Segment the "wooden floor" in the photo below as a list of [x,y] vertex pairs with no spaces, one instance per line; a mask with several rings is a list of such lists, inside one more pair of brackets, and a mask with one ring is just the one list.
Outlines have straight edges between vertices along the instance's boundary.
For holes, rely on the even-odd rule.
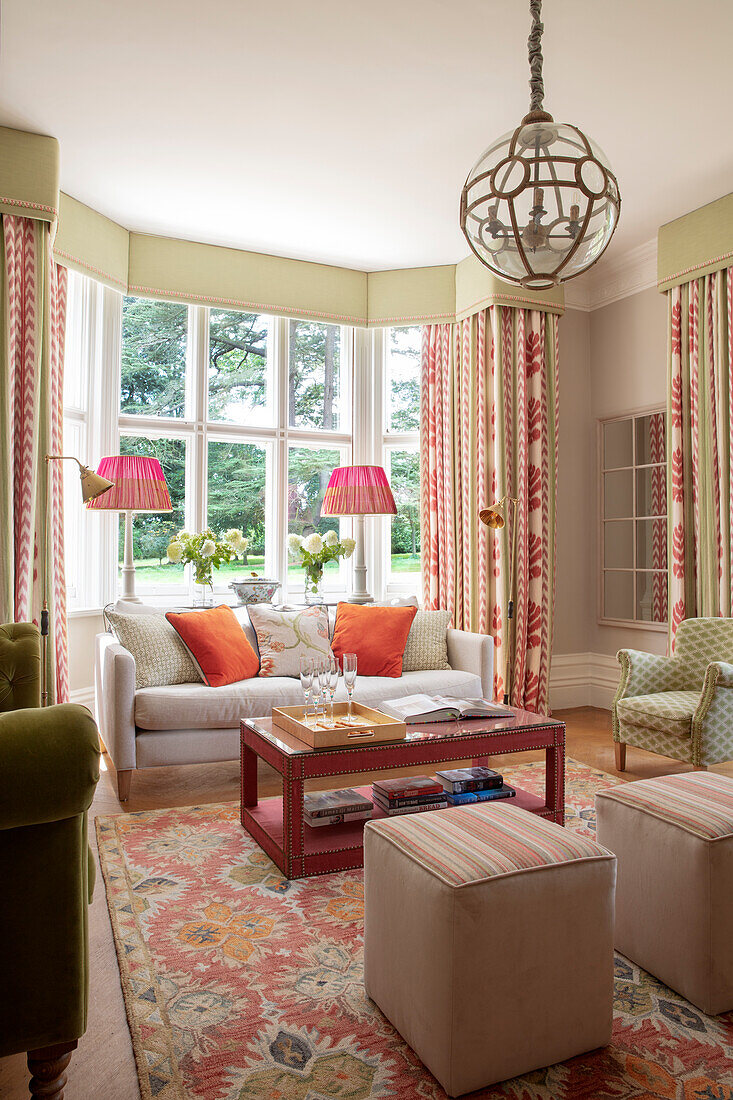
[[[126,1020],[109,917],[100,873],[90,913],[90,946],[91,984],[88,1029],[71,1060],[66,1100],[140,1100],[136,1071]],[[133,773],[131,795],[124,807],[117,801],[114,769],[106,756],[91,811],[92,817],[149,809],[239,800],[239,762],[153,769]],[[554,714],[567,722],[567,755],[598,769],[616,775],[609,712],[588,708],[581,708]],[[690,770],[686,765],[630,747],[624,779],[633,780]],[[0,1097],[4,1100],[20,1100],[28,1096],[25,1058],[20,1055],[0,1059]],[[261,765],[260,795],[280,794],[279,778],[268,766]],[[494,767],[542,758],[541,752],[492,758]],[[733,776],[733,763],[715,766],[715,771]],[[425,769],[403,769],[393,774],[411,774]],[[344,787],[352,784],[346,775],[338,781]],[[333,786],[333,780],[326,779],[320,785]],[[368,782],[362,774],[360,783]]]

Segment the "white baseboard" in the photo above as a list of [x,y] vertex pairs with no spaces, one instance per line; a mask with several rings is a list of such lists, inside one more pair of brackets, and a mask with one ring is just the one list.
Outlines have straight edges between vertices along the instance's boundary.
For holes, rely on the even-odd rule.
[[619,681],[620,668],[615,657],[603,654],[585,653],[576,654],[556,654],[552,659],[550,678],[550,704],[553,709],[566,709],[583,706],[591,706],[609,710]]
[[70,702],[77,704],[83,705],[89,708],[94,715],[95,711],[95,694],[93,686],[88,688],[77,689],[70,692]]

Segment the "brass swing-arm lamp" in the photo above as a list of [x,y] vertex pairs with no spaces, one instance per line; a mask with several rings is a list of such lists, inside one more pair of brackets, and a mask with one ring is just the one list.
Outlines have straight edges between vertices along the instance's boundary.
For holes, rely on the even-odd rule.
[[100,476],[83,464],[74,456],[45,454],[46,470],[46,505],[43,518],[43,534],[41,547],[42,559],[42,581],[43,595],[40,626],[41,638],[41,705],[45,707],[48,703],[47,674],[47,658],[49,627],[47,564],[47,550],[50,468],[50,462],[69,460],[77,462],[80,472],[80,484],[83,502],[86,503],[105,493],[114,486],[114,482]]
[[509,596],[507,608],[507,629],[505,634],[504,689],[503,704],[509,706],[511,689],[510,681],[511,673],[510,647],[512,639],[512,623],[514,616],[514,582],[516,547],[516,511],[519,500],[505,494],[502,498],[479,512],[479,519],[492,530],[498,530],[505,527],[509,516],[509,508],[513,509],[511,516],[511,546],[510,565]]

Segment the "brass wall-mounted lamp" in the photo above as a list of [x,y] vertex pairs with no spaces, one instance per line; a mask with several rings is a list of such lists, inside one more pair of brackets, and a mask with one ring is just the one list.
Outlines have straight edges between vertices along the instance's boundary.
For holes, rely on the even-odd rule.
[[514,598],[513,600],[516,550],[516,511],[519,500],[505,494],[500,499],[479,512],[479,520],[492,530],[498,530],[504,528],[510,518],[509,513],[511,507],[511,544],[510,567],[509,596],[507,608],[507,628],[504,640],[504,692],[503,701],[505,705],[509,705],[511,690],[511,664],[510,649],[512,642],[512,624],[514,616]]

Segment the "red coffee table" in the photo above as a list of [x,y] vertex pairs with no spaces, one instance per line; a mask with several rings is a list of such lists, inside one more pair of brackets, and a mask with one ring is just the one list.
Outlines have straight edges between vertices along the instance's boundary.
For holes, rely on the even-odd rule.
[[[363,866],[362,821],[311,829],[303,820],[304,780],[424,765],[433,773],[438,766],[471,758],[475,764],[485,764],[489,756],[543,749],[546,755],[545,800],[519,788],[512,804],[564,825],[565,723],[521,710],[513,710],[511,717],[499,720],[478,719],[409,726],[405,741],[313,749],[273,724],[269,717],[241,721],[241,824],[289,880]],[[262,758],[282,776],[283,798],[268,798],[258,803],[257,758]],[[371,798],[371,786],[355,788]],[[373,819],[385,816],[375,805]]]

